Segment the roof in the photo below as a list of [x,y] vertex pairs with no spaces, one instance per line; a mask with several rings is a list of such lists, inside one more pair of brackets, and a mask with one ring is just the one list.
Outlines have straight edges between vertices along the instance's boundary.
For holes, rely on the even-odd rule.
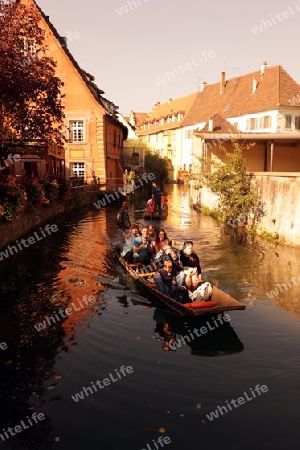
[[[187,96],[173,100],[170,99],[168,102],[162,104],[159,102],[155,104],[151,112],[148,114],[144,123],[149,123],[150,127],[145,130],[141,129],[139,131],[140,135],[150,134],[165,130],[168,130],[181,127],[183,123],[185,115],[189,112],[198,94],[197,92],[196,92]],[[154,126],[153,122],[163,118],[163,119],[174,116],[175,116],[174,121],[169,123],[165,122],[164,124],[158,126]],[[182,115],[179,121],[178,116],[179,112]]]
[[51,31],[60,44],[62,49],[72,63],[75,68],[89,90],[92,94],[95,99],[105,111],[107,115],[108,115],[123,128],[125,140],[127,136],[127,128],[121,123],[119,121],[115,115],[117,112],[118,107],[112,102],[102,96],[105,92],[100,89],[94,82],[94,76],[88,73],[81,68],[78,63],[70,52],[67,47],[65,38],[59,35],[58,31],[56,29],[49,19],[49,16],[46,16],[42,10],[37,4],[35,0],[31,0],[33,5],[35,6]]
[[131,111],[131,116],[130,114],[129,120],[133,121],[134,123],[129,122],[132,123],[130,124],[137,128],[141,126],[144,122],[146,119],[148,115],[148,113],[138,112]]
[[189,112],[185,117],[182,126],[192,125],[207,120],[217,112],[227,118],[242,115],[266,111],[279,108],[281,106],[291,106],[290,102],[295,95],[300,93],[300,85],[279,65],[268,68],[265,66],[264,72],[260,70],[248,74],[230,79],[224,82],[223,92],[220,93],[221,81],[212,85],[206,84],[202,92],[198,92],[197,97],[192,107]]
[[[196,132],[199,133],[221,133],[232,133],[236,132],[236,128],[228,121],[222,116],[221,115],[217,113],[212,116],[206,123],[204,127],[199,131]],[[210,121],[211,119],[211,123],[210,125]],[[211,130],[210,128],[211,125]]]

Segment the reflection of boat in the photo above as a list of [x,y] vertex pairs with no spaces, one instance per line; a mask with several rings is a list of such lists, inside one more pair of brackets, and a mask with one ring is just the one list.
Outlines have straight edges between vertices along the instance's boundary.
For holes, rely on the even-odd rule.
[[206,306],[200,309],[192,309],[178,302],[172,298],[162,293],[156,289],[151,273],[142,274],[136,273],[135,268],[127,263],[119,254],[119,249],[113,246],[113,248],[121,264],[130,275],[138,282],[140,287],[145,289],[147,293],[147,298],[151,293],[154,298],[159,300],[167,306],[184,316],[198,316],[210,314],[216,314],[227,311],[234,310],[241,310],[245,309],[245,306],[230,296],[214,286],[211,298],[211,301],[214,302],[214,306]]
[[[162,350],[167,351],[178,350],[186,345],[191,348],[191,355],[204,356],[223,356],[243,351],[244,347],[231,325],[227,322],[220,323],[216,324],[212,317],[192,318],[183,318],[179,316],[175,316],[167,311],[156,309],[153,318],[157,323],[155,328],[156,338],[161,340]],[[200,333],[201,327],[205,327],[209,330],[206,334]]]

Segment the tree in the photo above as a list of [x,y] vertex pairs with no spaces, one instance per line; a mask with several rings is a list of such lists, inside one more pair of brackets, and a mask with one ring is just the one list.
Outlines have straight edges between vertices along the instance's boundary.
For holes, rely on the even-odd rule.
[[155,173],[155,178],[158,182],[162,182],[166,179],[168,175],[167,162],[165,159],[161,157],[158,151],[149,146],[143,137],[139,137],[138,139],[130,139],[125,142],[128,147],[133,147],[144,148],[145,154],[145,170],[150,173]]
[[191,174],[191,179],[195,180],[199,188],[203,186],[208,188],[219,197],[219,207],[223,214],[223,218],[231,225],[244,223],[248,223],[248,218],[251,217],[253,223],[258,222],[261,217],[265,215],[264,205],[255,191],[251,181],[251,177],[247,171],[243,152],[247,150],[255,144],[246,145],[233,138],[231,141],[232,147],[232,151],[228,151],[225,146],[221,145],[219,147],[226,157],[225,163],[215,159],[198,158],[202,168]]
[[0,0],[0,52],[1,56],[0,63],[0,149],[8,145],[25,145],[33,142],[46,150],[50,144],[62,145],[62,136],[60,132],[64,115],[61,102],[60,89],[63,83],[55,75],[56,64],[52,58],[46,56],[43,45],[45,32],[39,27],[40,13],[32,6],[26,6],[19,0]]
[[161,157],[158,151],[152,150],[148,148],[147,148],[145,152],[145,169],[149,172],[150,172],[154,173],[156,178],[155,178],[157,182],[162,182],[168,177],[168,173],[167,162],[164,158]]

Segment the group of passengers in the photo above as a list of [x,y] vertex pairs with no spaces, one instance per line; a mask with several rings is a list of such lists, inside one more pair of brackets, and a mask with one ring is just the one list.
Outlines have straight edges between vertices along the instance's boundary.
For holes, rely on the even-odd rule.
[[165,230],[161,228],[156,231],[153,225],[143,226],[140,230],[138,225],[134,225],[125,234],[125,241],[121,255],[128,263],[134,264],[137,272],[141,274],[144,273],[154,272],[153,278],[156,286],[159,291],[170,296],[179,289],[185,288],[191,292],[195,291],[201,282],[201,268],[199,258],[193,248],[193,242],[190,240],[184,242],[180,251],[176,246],[175,241],[169,239]]

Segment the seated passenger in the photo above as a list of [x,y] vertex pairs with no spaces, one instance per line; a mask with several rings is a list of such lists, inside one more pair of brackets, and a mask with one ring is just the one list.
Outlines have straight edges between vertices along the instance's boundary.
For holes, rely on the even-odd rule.
[[168,210],[168,200],[166,196],[162,193],[161,201],[161,205],[163,212],[167,212]]
[[200,260],[197,254],[193,250],[193,241],[185,241],[182,250],[180,250],[180,260],[182,263],[186,274],[185,283],[186,286],[189,290],[192,289],[192,275],[197,274],[201,276],[201,271]]
[[177,289],[176,273],[173,267],[172,261],[165,261],[163,269],[159,269],[153,276],[156,287],[159,291],[165,294],[170,296],[172,292],[173,291]]
[[138,264],[138,268],[140,268],[143,264],[147,266],[150,262],[154,251],[153,247],[150,242],[148,235],[148,228],[145,226],[141,229],[142,235],[134,238],[133,247],[133,252],[134,262]]
[[201,276],[197,275],[193,275],[192,278],[192,289],[188,291],[190,300],[194,302],[198,302],[207,301],[211,299],[211,297],[213,290],[212,286],[209,282],[205,282],[201,280]]
[[129,230],[125,236],[125,242],[122,250],[121,255],[127,263],[133,263],[133,254],[134,240],[138,235],[139,237],[139,228],[137,225],[133,225],[130,230]]
[[[167,239],[164,242],[163,240],[163,245],[161,249],[156,253],[155,257],[155,261],[170,259],[170,254],[172,246],[172,241],[171,241]],[[163,257],[168,256],[168,258],[165,258]]]
[[154,242],[156,233],[154,226],[150,224],[148,227],[148,237],[151,238],[152,242]]
[[164,241],[169,239],[164,229],[159,229],[156,234],[154,245],[155,245],[155,250],[156,254],[159,250],[161,250],[164,245]]
[[176,279],[178,288],[181,288],[184,282],[185,278],[185,274],[184,272],[182,263],[179,258],[179,252],[176,248],[172,247],[170,251],[170,254],[171,260],[173,264],[173,268],[175,271],[176,275]]
[[153,199],[152,198],[148,200],[146,206],[146,210],[148,214],[153,214],[155,211],[155,203]]

